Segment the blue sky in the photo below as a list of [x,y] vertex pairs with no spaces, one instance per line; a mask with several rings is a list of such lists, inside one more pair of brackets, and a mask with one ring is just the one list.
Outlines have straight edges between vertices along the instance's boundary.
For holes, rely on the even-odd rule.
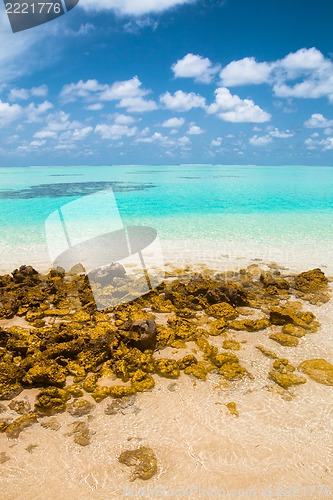
[[81,0],[77,7],[64,16],[45,25],[12,35],[3,6],[0,12],[0,165],[79,165],[195,163],[251,164],[286,164],[333,165],[333,49],[332,36],[333,2],[329,0],[269,0],[132,0]]

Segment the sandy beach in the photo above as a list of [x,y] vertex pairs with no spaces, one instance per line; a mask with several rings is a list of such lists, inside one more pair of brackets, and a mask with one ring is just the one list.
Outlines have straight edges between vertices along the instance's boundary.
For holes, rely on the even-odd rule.
[[[305,359],[323,358],[333,364],[332,337],[332,300],[320,305],[306,303],[304,309],[313,313],[320,324],[320,329],[301,338],[297,348],[280,345],[268,337],[280,328],[274,325],[260,331],[231,331],[226,337],[240,343],[241,348],[236,353],[250,377],[230,382],[213,372],[208,374],[206,381],[181,373],[179,378],[172,379],[153,374],[155,386],[152,390],[131,396],[110,412],[111,397],[97,404],[88,392],[84,394],[85,399],[95,405],[89,415],[75,417],[66,412],[43,418],[40,422],[54,421],[49,427],[37,423],[23,431],[18,438],[7,438],[5,434],[0,434],[0,454],[1,460],[0,493],[5,500],[59,499],[158,498],[300,498],[331,498],[333,486],[332,471],[333,446],[332,441],[333,424],[332,387],[318,383],[308,378],[305,384],[283,389],[266,376],[273,362],[255,347],[260,345],[296,366]],[[131,470],[117,460],[124,450],[133,449],[146,445],[154,450],[157,460],[157,473],[148,481],[138,479],[131,481]],[[184,348],[166,347],[155,353],[155,358],[181,359],[184,355],[195,353],[199,360],[201,355],[196,344],[190,340]],[[232,261],[225,255],[223,270],[251,265],[253,274],[276,269],[278,264],[248,261],[244,258]],[[86,422],[90,433],[90,444],[82,447],[73,440],[73,427],[77,421]],[[192,258],[192,262],[182,253],[192,271],[206,272],[206,267],[198,264],[204,252],[198,252],[198,259]],[[209,336],[209,344],[221,349],[226,335]],[[36,388],[21,393],[16,399],[34,401]],[[306,262],[290,261],[292,272],[306,270]],[[17,324],[24,326],[24,320],[0,320],[0,326],[4,328]],[[260,312],[247,309],[242,310],[241,318],[256,318]],[[155,313],[156,325],[165,324],[166,314]],[[231,402],[236,404],[238,417],[225,405]],[[215,258],[215,269],[221,270],[221,260]],[[288,276],[290,270],[284,265],[281,274]],[[3,415],[13,418],[16,412],[6,411]],[[171,270],[166,257],[166,270]]]

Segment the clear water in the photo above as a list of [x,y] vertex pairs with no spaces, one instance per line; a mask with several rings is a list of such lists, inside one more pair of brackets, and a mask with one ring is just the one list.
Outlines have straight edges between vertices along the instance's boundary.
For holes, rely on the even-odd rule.
[[[333,243],[333,167],[275,166],[166,165],[162,166],[119,166],[0,168],[0,252],[8,251],[8,247],[39,244],[45,241],[44,221],[55,209],[83,195],[113,186],[120,213],[125,224],[148,225],[157,229],[161,240],[193,239],[228,240],[235,238],[264,244],[268,241],[284,244],[297,241]],[[82,212],[82,224],[87,215]]]

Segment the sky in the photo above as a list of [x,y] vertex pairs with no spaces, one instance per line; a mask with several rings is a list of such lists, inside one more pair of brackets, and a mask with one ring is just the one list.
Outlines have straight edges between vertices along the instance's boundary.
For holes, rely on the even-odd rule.
[[278,165],[333,165],[333,0],[167,0],[80,0],[79,4],[67,14],[44,25],[13,34],[2,2],[0,6],[0,166],[53,165],[168,164],[199,163]]

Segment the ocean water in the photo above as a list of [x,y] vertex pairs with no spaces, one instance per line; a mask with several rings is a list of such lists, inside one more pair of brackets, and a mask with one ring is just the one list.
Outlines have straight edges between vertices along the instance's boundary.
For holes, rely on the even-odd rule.
[[[279,166],[176,165],[143,166],[124,166],[0,168],[0,260],[2,267],[11,266],[21,262],[23,254],[27,261],[35,248],[45,248],[45,221],[52,212],[67,203],[86,195],[107,189],[113,189],[118,209],[124,225],[146,225],[156,229],[161,242],[186,240],[193,250],[193,242],[208,241],[213,247],[223,241],[234,247],[257,245],[262,249],[271,245],[282,248],[297,244],[297,248],[306,248],[307,253],[317,253],[322,244],[323,262],[328,259],[333,238],[333,167]],[[88,213],[83,210],[77,224],[84,228],[86,219],[93,217],[90,205]],[[103,226],[103,215],[98,214],[98,222]],[[44,250],[40,250],[42,260],[47,260]],[[108,207],[105,208],[105,222],[109,216]]]

